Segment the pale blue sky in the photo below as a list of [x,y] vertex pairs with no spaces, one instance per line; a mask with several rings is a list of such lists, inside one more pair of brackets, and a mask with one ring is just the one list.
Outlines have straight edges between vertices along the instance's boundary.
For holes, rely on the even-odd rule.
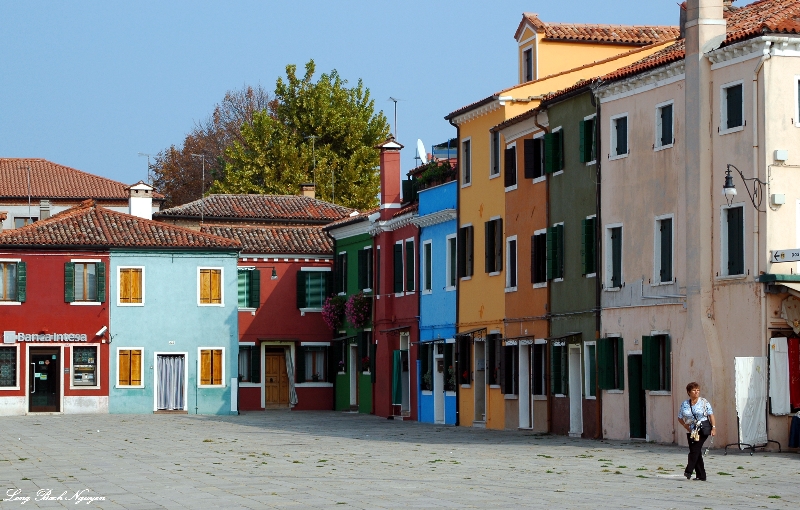
[[545,21],[624,24],[678,24],[677,0],[441,1],[406,0],[399,2],[357,0],[339,1],[219,1],[53,2],[0,0],[0,157],[39,157],[128,183],[146,178],[146,161],[137,152],[155,153],[182,140],[195,121],[207,116],[226,91],[260,83],[270,92],[289,62],[301,66],[312,57],[320,73],[334,68],[353,84],[361,77],[390,122],[394,122],[390,95],[403,100],[398,103],[398,140],[407,147],[403,152],[403,170],[412,168],[417,137],[429,147],[456,134],[443,117],[452,111],[515,83],[516,71],[514,33],[524,11],[537,12]]

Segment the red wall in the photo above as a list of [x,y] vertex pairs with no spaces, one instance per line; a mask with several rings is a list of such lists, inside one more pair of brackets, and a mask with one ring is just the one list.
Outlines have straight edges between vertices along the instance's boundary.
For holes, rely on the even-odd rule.
[[[108,396],[109,378],[109,345],[94,334],[104,326],[109,326],[109,301],[114,298],[109,294],[110,266],[107,252],[75,252],[17,251],[5,250],[0,253],[0,258],[21,259],[27,265],[26,301],[20,305],[0,305],[0,330],[21,332],[26,334],[57,333],[78,333],[87,335],[88,342],[68,342],[56,344],[81,346],[100,345],[100,387],[96,389],[70,389],[70,373],[62,373],[62,387],[65,396]],[[106,302],[99,305],[72,305],[64,302],[64,264],[73,259],[99,259],[106,264]],[[1,396],[25,396],[27,380],[27,354],[26,344],[33,346],[53,346],[42,342],[22,342],[19,349],[19,391],[3,391]],[[64,368],[71,367],[71,349],[64,349],[62,353]]]

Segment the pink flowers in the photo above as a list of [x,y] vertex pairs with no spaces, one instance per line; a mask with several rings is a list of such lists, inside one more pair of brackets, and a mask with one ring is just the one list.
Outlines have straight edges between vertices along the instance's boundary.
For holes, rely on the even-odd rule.
[[345,298],[342,296],[330,296],[325,301],[322,310],[322,317],[326,324],[334,331],[338,330],[342,325],[345,313]]
[[370,319],[371,315],[371,298],[364,295],[362,291],[353,295],[347,300],[345,307],[345,315],[348,321],[354,328],[359,329],[365,326]]

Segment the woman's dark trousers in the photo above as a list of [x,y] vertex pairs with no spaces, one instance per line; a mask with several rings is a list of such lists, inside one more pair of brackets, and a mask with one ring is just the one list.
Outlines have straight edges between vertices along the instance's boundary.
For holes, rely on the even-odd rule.
[[697,478],[705,481],[706,477],[702,452],[702,447],[708,436],[700,434],[700,441],[695,441],[691,439],[690,434],[687,435],[689,446],[688,462],[685,471],[687,477],[691,475],[694,470]]

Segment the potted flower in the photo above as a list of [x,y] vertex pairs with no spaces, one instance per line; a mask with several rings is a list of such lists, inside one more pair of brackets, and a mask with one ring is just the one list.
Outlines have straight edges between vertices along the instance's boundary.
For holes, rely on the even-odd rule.
[[343,322],[345,311],[345,298],[342,296],[331,296],[326,299],[322,308],[322,317],[328,327],[335,331],[339,329]]
[[345,361],[341,360],[338,363],[338,371],[343,373],[344,371],[345,373],[346,366]]
[[361,361],[361,366],[362,372],[369,372],[370,370],[370,357],[368,356],[364,356]]
[[422,375],[422,387],[423,391],[432,391],[432,376],[431,371],[429,371]]
[[314,373],[312,376],[312,381],[315,382],[319,382],[321,377],[319,373]]
[[359,329],[364,327],[371,317],[371,298],[364,295],[362,291],[351,296],[347,301],[345,307],[345,314],[346,318],[354,328]]

